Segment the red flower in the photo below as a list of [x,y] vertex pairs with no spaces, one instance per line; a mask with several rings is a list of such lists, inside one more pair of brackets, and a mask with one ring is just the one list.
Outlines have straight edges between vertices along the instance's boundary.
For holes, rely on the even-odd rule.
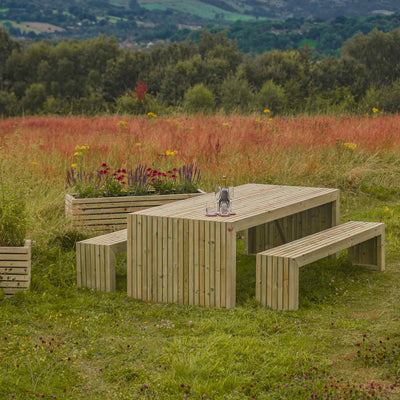
[[102,168],[106,168],[107,166],[106,162],[105,164],[104,162],[101,166]]
[[177,178],[177,176],[175,175],[171,175],[172,178]]
[[122,173],[126,173],[127,171],[124,169],[121,170]]

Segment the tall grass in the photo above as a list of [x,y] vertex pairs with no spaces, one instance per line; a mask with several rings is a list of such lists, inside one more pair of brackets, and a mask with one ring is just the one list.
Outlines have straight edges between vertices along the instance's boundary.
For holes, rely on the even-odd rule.
[[[0,121],[1,179],[24,190],[31,217],[29,235],[34,241],[32,287],[28,294],[0,301],[0,398],[30,399],[39,397],[65,399],[252,399],[345,399],[397,399],[400,394],[400,335],[398,328],[400,305],[399,241],[400,116],[358,117],[311,117],[271,119],[264,117],[178,117],[174,119],[126,118],[109,117],[89,118],[19,118]],[[341,219],[383,220],[387,227],[387,270],[382,274],[349,265],[344,257],[317,263],[300,271],[300,309],[295,312],[274,312],[259,306],[254,300],[255,258],[243,254],[243,241],[238,239],[238,307],[233,310],[220,310],[143,302],[126,297],[124,257],[118,258],[118,292],[110,295],[76,287],[75,242],[87,236],[86,232],[73,230],[65,218],[63,205],[67,170],[76,160],[74,147],[85,144],[90,146],[82,161],[85,169],[95,170],[104,162],[114,168],[131,168],[140,163],[162,169],[194,162],[202,171],[201,189],[210,190],[227,174],[229,185],[251,182],[337,187],[341,189]]]

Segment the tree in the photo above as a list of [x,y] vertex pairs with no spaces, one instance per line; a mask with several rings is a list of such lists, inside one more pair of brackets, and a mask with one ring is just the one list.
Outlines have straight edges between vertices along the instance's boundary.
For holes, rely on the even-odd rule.
[[214,111],[215,103],[215,98],[212,92],[208,89],[202,84],[198,84],[192,88],[188,89],[186,93],[185,93],[183,106],[185,111],[191,113],[198,113],[209,114]]
[[256,111],[262,111],[268,109],[275,113],[282,113],[286,110],[287,104],[287,98],[285,93],[283,89],[280,85],[275,84],[272,80],[268,80],[270,81],[265,82],[260,91],[255,95],[254,104]]

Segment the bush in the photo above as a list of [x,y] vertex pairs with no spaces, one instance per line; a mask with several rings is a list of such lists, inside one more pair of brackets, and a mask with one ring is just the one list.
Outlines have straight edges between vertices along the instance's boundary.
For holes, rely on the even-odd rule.
[[184,96],[184,101],[183,106],[185,111],[189,113],[196,113],[209,114],[214,111],[215,103],[215,97],[213,93],[202,84],[199,84],[187,90]]
[[1,181],[0,184],[0,246],[23,246],[27,229],[27,221],[26,206],[24,197],[13,188],[9,187]]
[[249,111],[249,106],[252,100],[253,96],[247,80],[235,77],[228,77],[223,83],[221,89],[221,105],[225,112],[229,113],[240,112],[244,112],[244,113]]
[[260,91],[256,94],[254,103],[256,111],[262,111],[265,109],[269,109],[275,113],[281,113],[286,110],[287,102],[287,98],[283,88],[279,85],[275,84],[272,80],[265,82]]

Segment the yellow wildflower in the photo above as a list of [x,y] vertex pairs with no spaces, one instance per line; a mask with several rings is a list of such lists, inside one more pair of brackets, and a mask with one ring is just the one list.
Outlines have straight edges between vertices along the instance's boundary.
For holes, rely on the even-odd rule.
[[222,125],[225,126],[229,126],[229,123],[225,122],[223,122]]
[[164,153],[168,156],[174,156],[179,152],[175,150],[173,151],[168,150]]
[[123,127],[127,125],[127,122],[125,121],[119,121],[118,124],[119,126]]
[[138,142],[134,144],[137,146],[141,146],[141,144],[142,143]]
[[373,107],[372,110],[374,114],[378,112],[379,110],[377,108]]
[[76,168],[77,166],[76,162],[75,164],[74,162],[72,165],[71,163],[71,168]]
[[344,144],[343,142],[343,146],[351,150],[354,150],[355,149],[357,145],[354,143],[345,142]]
[[83,155],[83,153],[81,152],[76,152],[75,151],[74,156],[78,157]]
[[268,109],[264,109],[264,113],[268,114],[269,112],[270,114],[270,110]]
[[32,164],[33,165],[38,165],[38,162],[33,161]]
[[387,205],[385,208],[385,211],[389,211],[389,207]]
[[147,116],[148,115],[150,117],[157,118],[157,114],[156,114],[152,112],[148,112]]

